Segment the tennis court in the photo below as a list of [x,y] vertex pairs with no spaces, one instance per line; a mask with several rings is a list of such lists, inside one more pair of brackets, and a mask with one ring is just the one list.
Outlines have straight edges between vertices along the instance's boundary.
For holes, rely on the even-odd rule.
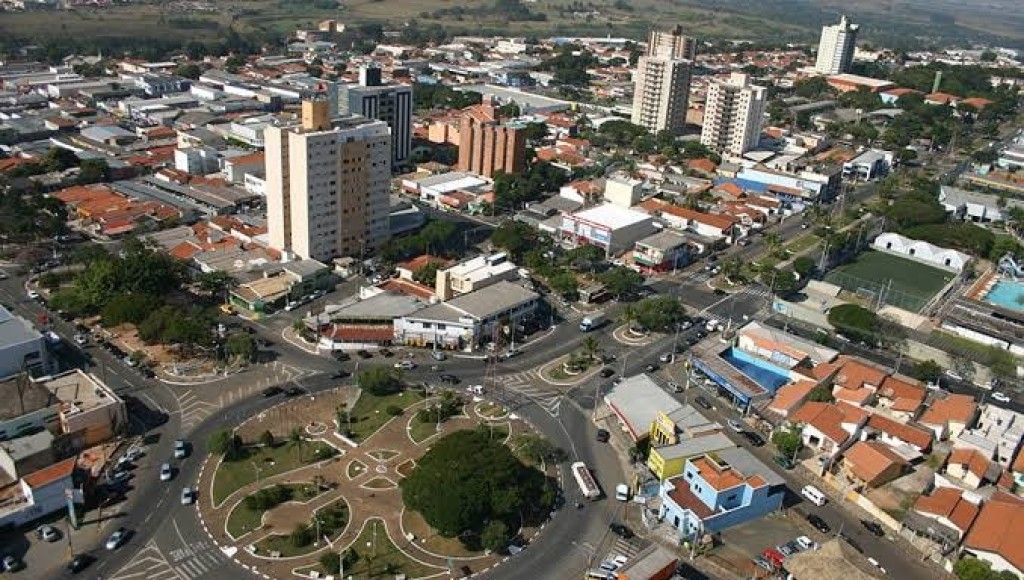
[[825,276],[825,280],[839,286],[848,291],[870,298],[877,298],[880,292],[884,292],[883,299],[885,303],[917,313],[954,277],[953,273],[908,259],[881,252],[868,250],[860,254],[854,261],[835,268]]

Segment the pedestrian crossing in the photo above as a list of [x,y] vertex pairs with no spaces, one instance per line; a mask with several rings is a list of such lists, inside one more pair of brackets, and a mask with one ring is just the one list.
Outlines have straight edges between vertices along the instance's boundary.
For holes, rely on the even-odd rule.
[[202,422],[219,408],[218,404],[212,403],[199,399],[193,390],[189,390],[174,394],[178,401],[178,405],[181,415],[181,426],[182,430],[187,432]]
[[127,564],[110,577],[110,580],[192,580],[217,577],[217,572],[229,559],[208,540],[196,541],[189,545],[171,550],[166,556],[151,539]]
[[540,386],[541,380],[536,370],[530,370],[521,372],[495,376],[493,381],[499,392],[503,391],[514,396],[522,396],[532,401],[554,417],[558,416],[563,394],[552,386]]

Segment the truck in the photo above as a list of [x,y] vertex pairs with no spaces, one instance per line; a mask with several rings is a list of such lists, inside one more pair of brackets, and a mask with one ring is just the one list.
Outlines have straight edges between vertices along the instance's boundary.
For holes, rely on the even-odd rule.
[[597,313],[593,313],[586,316],[580,321],[579,328],[581,332],[588,332],[594,330],[602,325],[606,320],[606,316],[602,311]]
[[584,497],[592,500],[600,497],[601,491],[589,468],[582,462],[576,462],[571,465],[572,473]]

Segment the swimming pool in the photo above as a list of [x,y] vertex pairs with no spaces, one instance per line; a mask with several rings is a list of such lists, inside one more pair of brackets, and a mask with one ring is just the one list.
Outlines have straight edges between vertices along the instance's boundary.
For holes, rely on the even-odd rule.
[[738,370],[764,388],[773,393],[781,386],[790,382],[789,373],[785,370],[734,347],[721,353],[720,356]]
[[1024,311],[1024,282],[1005,279],[998,281],[984,297],[985,301],[1004,308],[1017,311]]

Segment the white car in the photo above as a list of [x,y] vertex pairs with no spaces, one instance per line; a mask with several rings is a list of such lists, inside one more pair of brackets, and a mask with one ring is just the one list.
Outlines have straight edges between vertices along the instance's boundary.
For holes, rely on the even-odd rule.
[[37,530],[38,537],[44,541],[49,542],[56,542],[60,537],[59,532],[52,525],[42,525]]
[[194,500],[194,495],[193,490],[189,487],[185,487],[182,489],[180,501],[181,505],[191,505]]
[[28,298],[33,300],[38,299],[40,295],[37,291],[31,289],[27,291],[27,296]]
[[172,473],[171,466],[167,463],[162,463],[159,474],[160,480],[165,482],[172,480]]
[[398,369],[407,370],[412,370],[416,368],[416,363],[410,360],[404,360],[393,364],[394,368]]
[[962,376],[952,369],[948,369],[944,371],[945,375],[950,378],[958,381],[962,381],[964,380]]
[[10,555],[3,557],[2,564],[2,570],[9,572],[13,572],[21,568],[22,564],[15,556]]
[[726,422],[729,428],[736,432],[743,432],[745,429],[743,423],[734,419],[730,419]]
[[806,551],[810,550],[814,550],[818,548],[818,544],[812,540],[807,536],[800,536],[795,539],[796,543],[800,546],[802,550]]
[[124,542],[127,536],[127,531],[123,528],[119,528],[109,536],[105,544],[105,548],[108,550],[115,550]]
[[887,573],[884,567],[882,567],[878,561],[872,557],[868,558],[869,563],[870,563],[880,571],[883,575]]
[[659,361],[662,363],[669,363],[673,362],[675,356],[671,353],[663,353],[663,354],[659,356]]
[[185,458],[187,454],[186,445],[184,440],[179,440],[174,441],[174,457],[177,459]]
[[1003,393],[998,391],[991,393],[991,398],[996,401],[1002,403],[1007,404],[1011,402],[1010,397]]

